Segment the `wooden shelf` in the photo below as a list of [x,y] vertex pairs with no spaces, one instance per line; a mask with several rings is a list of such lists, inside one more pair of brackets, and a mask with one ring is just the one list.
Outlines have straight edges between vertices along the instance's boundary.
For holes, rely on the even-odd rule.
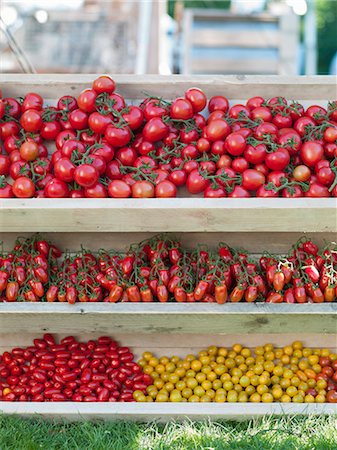
[[209,304],[178,304],[174,303],[162,304],[109,304],[105,303],[95,304],[86,304],[80,303],[75,305],[47,303],[1,303],[0,308],[0,333],[10,333],[14,331],[18,333],[39,333],[48,332],[65,334],[94,332],[112,335],[125,333],[186,334],[215,334],[224,335],[245,333],[250,334],[307,333],[335,334],[337,330],[337,303],[325,304],[305,304],[299,305],[258,303],[254,304],[227,304],[223,305]]
[[242,403],[237,404],[233,403],[205,403],[201,405],[197,403],[124,403],[76,403],[72,402],[54,403],[52,409],[49,403],[17,402],[0,402],[0,412],[7,414],[16,414],[22,416],[31,416],[36,414],[48,419],[59,419],[72,421],[97,419],[110,420],[120,420],[155,421],[164,422],[174,419],[182,420],[186,419],[201,420],[208,419],[247,420],[253,417],[260,417],[267,414],[292,416],[296,414],[305,415],[337,414],[337,404],[309,404],[275,403],[266,404]]
[[305,198],[291,199],[215,199],[193,198],[176,198],[172,199],[33,199],[26,200],[16,199],[8,199],[0,201],[0,223],[2,232],[142,232],[265,232],[337,232],[337,219],[336,214],[337,202],[336,198],[309,199]]

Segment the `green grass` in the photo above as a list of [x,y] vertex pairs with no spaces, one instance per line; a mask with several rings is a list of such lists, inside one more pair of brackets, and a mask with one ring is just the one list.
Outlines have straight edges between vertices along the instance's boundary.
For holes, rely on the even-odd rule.
[[0,416],[0,450],[71,450],[75,449],[92,450],[227,450],[327,450],[337,449],[337,416],[315,417],[286,417],[280,418],[266,417],[262,419],[243,422],[192,422],[160,424],[152,423],[146,424],[122,422],[87,422],[67,423],[47,422],[40,419],[20,419],[16,417]]

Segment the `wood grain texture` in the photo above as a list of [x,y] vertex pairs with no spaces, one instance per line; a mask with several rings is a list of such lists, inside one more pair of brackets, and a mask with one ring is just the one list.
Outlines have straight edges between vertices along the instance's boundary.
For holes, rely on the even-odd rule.
[[15,199],[5,199],[0,202],[0,224],[2,232],[42,231],[57,232],[84,231],[101,232],[107,231],[122,232],[277,232],[337,232],[337,199],[309,199],[305,198],[293,199],[222,199],[176,198],[172,199],[55,199],[31,199],[27,200]]
[[[121,75],[111,74],[117,84],[117,92],[129,99],[143,99],[146,93],[172,99],[183,94],[192,85],[203,89],[207,96],[217,95],[221,94],[227,96],[229,100],[236,99],[246,100],[252,96],[261,95],[267,98],[281,95],[290,99],[323,101],[334,100],[336,95],[336,81],[334,76],[307,76],[223,75],[172,75],[168,76],[150,75],[143,76],[133,75]],[[54,99],[59,98],[61,94],[68,94],[77,95],[84,89],[90,87],[97,74],[39,74],[35,75],[9,74],[0,74],[0,83],[4,96],[19,96],[31,91],[36,92],[48,99]]]
[[64,419],[71,421],[101,419],[106,421],[119,419],[128,420],[166,422],[173,419],[182,421],[186,419],[201,420],[208,418],[212,420],[220,419],[243,420],[250,418],[263,416],[267,414],[292,416],[296,414],[312,415],[337,414],[337,404],[293,404],[281,403],[262,404],[242,403],[238,404],[228,403],[223,404],[211,403],[196,404],[190,403],[177,404],[169,403],[153,403],[149,404],[139,403],[92,403],[88,404],[82,403],[53,403],[52,409],[48,403],[17,402],[13,403],[5,402],[0,402],[0,412],[25,416],[39,415],[47,419]]
[[142,334],[146,333],[187,334],[216,334],[223,335],[245,333],[249,334],[306,333],[309,329],[311,333],[337,334],[337,304],[313,304],[293,305],[283,304],[277,305],[257,303],[253,304],[227,304],[223,305],[209,304],[90,304],[78,304],[72,305],[40,303],[2,303],[0,307],[0,327],[1,333],[9,333],[14,330],[19,333],[37,332],[80,333],[88,331],[100,333],[129,333]]
[[[183,232],[174,232],[165,234],[173,240],[179,239],[184,248],[193,249],[198,245],[206,246],[212,250],[216,250],[220,242],[227,243],[230,247],[239,248],[243,248],[255,256],[259,255],[265,250],[271,253],[281,254],[286,255],[299,238],[305,234],[301,232],[256,232],[252,233],[246,232],[241,233],[231,232],[201,232],[197,233]],[[43,236],[57,245],[63,251],[78,252],[82,245],[86,249],[97,251],[102,248],[107,249],[112,249],[124,252],[128,249],[130,245],[153,237],[156,234],[152,232],[131,232],[127,233],[119,232],[102,232],[98,233],[92,232],[42,232]],[[308,238],[312,239],[314,243],[320,247],[324,246],[326,241],[329,242],[336,240],[336,233],[329,233],[319,232],[306,234]],[[3,247],[5,251],[10,251],[13,247],[18,236],[17,232],[2,233],[0,238],[3,243]],[[35,233],[20,232],[20,236],[29,237]]]

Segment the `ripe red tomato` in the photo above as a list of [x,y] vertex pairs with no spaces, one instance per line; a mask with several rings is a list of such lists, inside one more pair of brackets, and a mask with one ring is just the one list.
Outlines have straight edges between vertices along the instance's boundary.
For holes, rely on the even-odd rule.
[[114,180],[109,183],[108,188],[108,192],[110,197],[117,198],[127,198],[131,196],[131,188],[125,181],[119,180]]
[[66,96],[63,96],[58,100],[57,107],[58,110],[67,111],[71,111],[77,108],[78,106],[75,97],[68,95],[64,95]]
[[151,142],[155,142],[159,141],[163,139],[168,135],[169,131],[169,129],[167,125],[163,122],[161,118],[157,117],[154,117],[149,120],[146,124],[143,129],[143,136],[145,140]]
[[250,110],[254,109],[258,107],[261,107],[265,101],[264,98],[257,96],[256,96],[247,100],[246,105]]
[[44,122],[41,127],[40,132],[42,137],[47,140],[54,140],[61,130],[61,127],[58,121],[51,121],[49,122]]
[[72,182],[74,179],[74,173],[76,168],[69,158],[65,157],[61,157],[54,165],[54,173],[56,178],[65,182]]
[[87,113],[90,113],[95,111],[96,107],[96,103],[97,93],[95,90],[91,89],[85,89],[85,90],[81,92],[77,99],[78,107],[83,111]]
[[88,119],[88,124],[89,126],[95,133],[100,134],[104,134],[105,131],[108,125],[111,124],[111,118],[107,116],[105,116],[97,112],[92,112],[94,113],[91,113]]
[[270,153],[267,154],[265,158],[265,163],[268,168],[272,170],[283,170],[288,165],[290,161],[290,157],[289,153],[286,149],[280,148],[274,152]]
[[193,108],[194,112],[198,113],[204,109],[207,103],[207,99],[206,96],[202,90],[198,88],[189,88],[185,93],[185,97],[191,104]]
[[228,196],[230,198],[249,198],[251,197],[250,194],[244,187],[238,185],[236,186],[235,186],[233,190]]
[[14,196],[12,189],[12,186],[5,181],[4,180],[0,180],[0,198],[13,198]]
[[209,186],[210,182],[206,179],[200,175],[199,171],[196,169],[190,172],[187,178],[186,185],[186,187],[189,193],[194,194],[198,194],[202,192]]
[[88,116],[85,112],[80,109],[76,109],[72,111],[71,111],[69,115],[69,121],[71,125],[72,128],[76,130],[82,130],[88,127]]
[[316,163],[322,160],[324,154],[324,150],[322,145],[316,142],[312,141],[306,141],[302,146],[300,152],[300,156],[304,164],[310,167],[314,167]]
[[246,169],[242,174],[242,187],[250,191],[255,191],[261,186],[265,183],[265,176],[260,172],[256,170],[252,169]]
[[42,118],[40,112],[33,109],[29,109],[31,110],[26,110],[21,116],[20,120],[20,124],[26,132],[30,132],[35,133],[39,131],[42,125]]
[[130,130],[127,126],[121,127],[117,127],[114,125],[110,125],[106,128],[104,137],[109,144],[114,147],[124,147],[130,142],[131,138],[131,134]]
[[177,98],[177,99],[173,101],[170,107],[170,115],[172,119],[181,120],[187,120],[192,118],[194,113],[193,107],[189,100],[185,98]]
[[254,120],[258,120],[260,119],[265,122],[271,122],[272,120],[272,114],[269,108],[262,106],[254,108],[251,112],[251,118]]
[[20,147],[20,155],[23,160],[28,161],[34,161],[37,157],[39,153],[39,147],[37,143],[33,141],[24,141]]
[[155,188],[155,197],[162,198],[176,197],[177,191],[176,187],[174,183],[168,180],[165,180],[158,183]]
[[90,198],[104,198],[108,197],[107,189],[106,189],[104,185],[100,183],[96,183],[94,186],[85,188],[84,191],[85,197]]
[[244,151],[246,147],[246,139],[240,134],[236,132],[232,133],[231,133],[226,137],[225,144],[226,149],[232,156],[237,156],[241,155]]
[[185,184],[187,179],[187,175],[185,171],[183,170],[177,169],[179,170],[173,170],[169,175],[169,180],[179,187],[184,185]]
[[56,178],[51,179],[46,185],[44,189],[45,196],[49,198],[62,198],[67,197],[69,196],[69,192],[68,185],[63,181]]
[[33,110],[41,110],[43,105],[43,99],[39,94],[35,93],[29,93],[25,95],[25,96],[21,106],[22,111]]
[[244,156],[247,161],[252,164],[260,164],[264,162],[267,153],[266,150],[267,150],[265,144],[259,144],[255,147],[249,144],[248,144],[245,150],[244,151]]
[[205,132],[208,139],[212,142],[225,139],[229,134],[230,132],[230,127],[226,121],[222,119],[214,119],[216,120],[212,120],[204,129],[204,133]]
[[[9,156],[1,154],[0,155],[0,176],[7,176],[9,173],[11,162]],[[0,182],[1,184],[1,180]]]
[[154,195],[155,191],[154,186],[151,182],[147,181],[137,181],[131,186],[132,197],[137,198],[149,198],[154,197]]
[[97,94],[100,94],[104,92],[110,93],[110,94],[114,92],[116,85],[114,81],[111,77],[104,75],[105,76],[101,76],[94,80],[92,87]]
[[127,107],[127,112],[122,113],[122,116],[125,121],[131,130],[136,130],[142,126],[144,119],[144,114],[140,107],[132,105]]
[[229,103],[227,98],[222,96],[214,96],[209,100],[208,109],[211,114],[213,111],[217,111],[219,110],[225,112],[226,114],[229,108]]
[[311,183],[309,190],[305,193],[306,198],[307,197],[330,197],[330,194],[327,187],[320,184],[316,182]]
[[310,169],[307,166],[303,165],[298,165],[300,166],[296,166],[293,171],[293,177],[296,181],[303,182],[307,181],[310,179],[311,173]]
[[22,198],[30,198],[34,196],[36,190],[35,186],[33,182],[30,178],[22,176],[23,177],[18,177],[14,182],[12,187],[13,193],[15,197]]
[[76,183],[83,187],[92,187],[98,182],[99,174],[97,170],[93,165],[86,164],[82,164],[76,168],[74,172],[74,178],[76,182]]

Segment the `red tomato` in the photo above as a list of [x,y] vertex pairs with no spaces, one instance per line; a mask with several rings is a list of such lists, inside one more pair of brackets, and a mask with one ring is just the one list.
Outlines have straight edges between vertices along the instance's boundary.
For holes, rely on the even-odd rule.
[[309,189],[306,193],[305,191],[305,197],[330,197],[330,195],[329,191],[327,187],[320,184],[316,182],[312,182]]
[[155,197],[162,198],[176,197],[177,191],[176,187],[174,183],[168,180],[165,180],[158,183],[155,188]]
[[252,169],[246,169],[242,174],[242,187],[250,191],[254,191],[256,190],[265,183],[265,176],[260,172],[256,170]]
[[[7,176],[9,173],[11,162],[9,156],[1,154],[0,155],[0,176]],[[0,182],[1,184],[1,180]]]
[[108,192],[110,197],[117,198],[127,198],[131,196],[131,188],[125,181],[119,180],[114,180],[109,183],[108,188]]
[[304,164],[310,167],[314,167],[316,163],[320,161],[323,157],[324,153],[324,150],[322,145],[316,142],[312,141],[306,141],[302,146],[300,152],[300,156]]
[[110,93],[110,94],[114,92],[116,85],[114,81],[111,77],[104,75],[105,76],[101,76],[94,80],[92,87],[97,94],[100,94],[104,92]]
[[262,106],[254,108],[251,112],[251,117],[253,120],[257,120],[260,119],[265,122],[271,122],[272,120],[272,114],[269,108]]
[[67,184],[63,181],[56,178],[54,178],[48,182],[44,189],[45,195],[46,197],[51,198],[61,198],[68,197],[69,195],[69,190]]
[[37,157],[39,153],[39,148],[38,144],[32,141],[25,141],[20,147],[20,155],[23,160],[28,161],[34,161]]
[[140,107],[131,105],[132,106],[128,106],[127,110],[128,112],[123,113],[122,116],[125,121],[131,130],[137,130],[143,124],[144,118],[144,114]]
[[56,121],[51,121],[49,122],[45,122],[42,124],[40,132],[42,137],[47,140],[54,140],[61,130],[61,128],[60,124]]
[[163,122],[161,118],[156,117],[149,120],[144,127],[142,132],[145,140],[151,142],[155,142],[159,141],[163,139],[168,135],[169,131],[169,129],[167,125]]
[[90,198],[106,198],[108,195],[107,190],[104,185],[100,183],[96,183],[94,186],[85,188],[84,191],[85,197]]
[[69,121],[71,125],[72,128],[76,130],[82,130],[88,127],[88,116],[85,112],[80,109],[74,109],[69,115]]
[[20,124],[23,128],[25,131],[35,133],[39,131],[42,125],[42,118],[40,112],[37,111],[33,109],[29,109],[31,110],[26,110],[21,116],[20,120]]
[[131,186],[132,197],[137,198],[149,198],[154,197],[154,195],[155,191],[154,186],[151,182],[147,181],[137,181]]
[[99,174],[97,170],[93,165],[86,164],[82,164],[76,168],[74,172],[74,178],[76,182],[76,183],[83,187],[92,187],[98,182]]
[[263,144],[259,144],[255,147],[251,145],[247,145],[246,149],[244,151],[244,156],[247,161],[252,164],[260,164],[264,162],[267,153],[266,152],[266,146]]
[[227,98],[222,96],[214,96],[209,100],[208,109],[211,114],[214,111],[218,111],[218,110],[222,111],[226,113],[228,111],[229,107],[229,103]]
[[41,110],[43,105],[43,99],[39,94],[35,93],[29,93],[25,95],[25,96],[21,106],[22,111],[33,110]]
[[248,100],[246,103],[246,106],[251,110],[262,106],[265,101],[264,98],[257,96],[249,99]]
[[272,170],[283,170],[289,164],[290,160],[290,156],[287,150],[280,148],[274,152],[270,153],[267,154],[265,158],[265,165]]
[[202,90],[198,88],[189,88],[185,93],[185,97],[191,104],[193,108],[194,112],[198,113],[204,109],[207,103],[207,99],[206,96]]
[[202,192],[209,186],[210,182],[206,179],[200,175],[199,171],[196,169],[190,172],[187,178],[186,185],[188,192],[192,194],[198,194]]
[[249,193],[246,189],[242,187],[237,185],[238,186],[235,186],[233,190],[228,196],[230,198],[249,198],[251,197]]
[[177,98],[177,99],[173,101],[170,107],[170,115],[172,119],[183,120],[187,120],[192,118],[194,113],[192,103],[191,105],[190,101],[185,98]]
[[76,168],[69,158],[65,157],[61,157],[54,165],[54,173],[56,178],[65,182],[72,182],[74,179],[74,173]]
[[184,185],[185,184],[187,179],[187,175],[185,171],[183,170],[177,169],[179,170],[173,170],[169,175],[169,180],[179,187]]
[[77,99],[78,107],[83,111],[87,113],[89,113],[94,112],[96,108],[96,104],[95,104],[97,96],[97,92],[92,89],[85,89],[85,90],[81,92]]
[[30,179],[26,177],[18,177],[14,182],[12,187],[13,193],[15,197],[22,198],[30,198],[34,196],[36,189],[34,184],[31,179]]
[[222,119],[214,119],[216,120],[212,120],[204,129],[204,133],[205,132],[208,139],[212,142],[225,139],[229,134],[230,132],[230,127],[226,121]]
[[68,95],[64,95],[66,96],[63,96],[58,100],[57,107],[58,110],[67,111],[71,111],[77,108],[78,106],[75,97]]
[[130,142],[131,138],[131,134],[130,130],[127,126],[123,127],[117,127],[113,125],[109,125],[106,129],[105,134],[105,138],[108,143],[114,147],[124,147]]
[[225,145],[226,149],[230,154],[234,156],[238,156],[242,154],[244,151],[246,147],[246,139],[240,134],[236,132],[237,133],[232,133],[227,136],[225,141]]

